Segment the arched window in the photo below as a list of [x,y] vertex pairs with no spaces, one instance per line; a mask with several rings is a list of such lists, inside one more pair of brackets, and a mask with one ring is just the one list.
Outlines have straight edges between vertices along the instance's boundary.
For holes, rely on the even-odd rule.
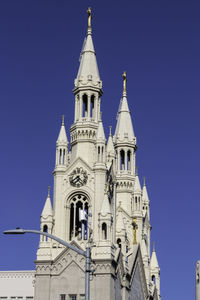
[[[45,224],[43,227],[43,232],[49,233],[48,232],[48,226]],[[47,241],[49,239],[45,236],[43,236],[43,241]]]
[[107,227],[106,223],[103,223],[102,226],[102,239],[107,240]]
[[121,150],[120,153],[120,170],[124,170],[125,166],[125,155],[124,150]]
[[93,94],[91,97],[90,109],[91,117],[93,120],[95,118],[94,111],[94,103],[95,97]]
[[101,156],[102,154],[101,161],[102,163],[103,161],[104,151],[104,147],[102,145],[102,151]]
[[86,94],[84,94],[82,98],[83,105],[82,116],[83,117],[87,117],[88,115],[88,98]]
[[127,170],[131,170],[131,152],[130,149],[127,153]]
[[63,151],[63,162],[62,162],[64,166],[65,162],[65,148]]
[[137,211],[138,207],[138,200],[136,196],[135,198],[135,208]]
[[59,164],[63,163],[62,162],[62,149],[60,149],[59,152]]
[[156,283],[155,275],[152,275],[152,280],[154,283],[155,285]]
[[117,240],[117,243],[120,249],[121,249],[121,239],[119,237]]
[[70,201],[70,228],[69,239],[71,240],[76,237],[80,240],[87,240],[88,238],[88,221],[87,217],[88,213],[88,200],[86,196],[82,194],[77,194],[72,197]]
[[98,162],[100,162],[100,146],[98,146]]

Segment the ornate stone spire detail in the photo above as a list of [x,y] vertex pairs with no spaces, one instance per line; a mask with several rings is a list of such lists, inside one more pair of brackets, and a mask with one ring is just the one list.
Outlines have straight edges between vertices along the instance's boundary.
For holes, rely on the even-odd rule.
[[112,126],[108,127],[110,128],[109,138],[108,139],[107,146],[106,151],[107,149],[107,154],[114,155],[115,155],[114,144],[113,145],[113,140],[111,132]]
[[68,141],[66,132],[64,122],[64,114],[62,117],[62,123],[60,131],[58,136],[57,143],[58,144],[68,145]]
[[127,100],[127,89],[126,85],[127,83],[127,79],[126,72],[124,72],[123,75],[123,96],[121,100],[117,118],[117,124],[114,137],[115,143],[119,141],[120,142],[126,141],[132,143],[136,142],[135,141],[135,137],[132,122],[130,113]]
[[101,142],[105,143],[106,140],[103,126],[102,120],[101,116],[100,119],[98,123],[97,138],[97,142]]
[[88,24],[87,35],[84,41],[80,57],[80,64],[77,76],[75,80],[75,89],[82,86],[92,86],[97,88],[100,89],[102,88],[102,82],[100,79],[99,72],[96,59],[96,54],[94,48],[92,37],[91,18],[92,20],[91,9],[92,8],[88,8],[87,12],[88,14]]
[[149,204],[149,198],[146,185],[145,181],[145,177],[144,176],[144,181],[142,191],[142,198],[144,203]]
[[53,216],[53,214],[51,202],[50,197],[50,187],[48,187],[48,193],[44,207],[41,215],[43,218],[47,218],[49,216]]

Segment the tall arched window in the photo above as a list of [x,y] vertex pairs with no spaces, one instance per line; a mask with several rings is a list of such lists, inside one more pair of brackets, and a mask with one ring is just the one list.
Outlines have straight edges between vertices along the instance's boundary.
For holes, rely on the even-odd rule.
[[[77,194],[72,197],[70,201],[70,228],[69,239],[71,240],[76,237],[77,238],[81,240],[85,240],[88,239],[88,221],[87,217],[88,213],[88,200],[86,196],[82,194]],[[85,219],[81,218],[81,217],[85,216]]]
[[131,152],[130,149],[127,153],[127,170],[129,170],[130,172],[131,168]]
[[94,103],[95,97],[93,94],[91,97],[90,108],[91,118],[94,119],[95,118],[94,111]]
[[63,161],[62,163],[64,166],[65,162],[65,148],[63,151]]
[[152,275],[152,280],[154,283],[155,285],[156,282],[155,275]]
[[[48,232],[48,226],[45,224],[43,227],[43,232],[49,233]],[[45,236],[43,236],[43,241],[47,241],[49,239]]]
[[100,146],[98,146],[98,162],[100,162]]
[[59,152],[59,164],[62,164],[62,149],[60,149]]
[[103,223],[102,226],[102,239],[107,240],[107,227],[106,223]]
[[88,115],[88,98],[86,94],[84,94],[82,98],[83,102],[82,118],[83,117],[87,117]]
[[124,150],[121,150],[120,153],[120,170],[124,170],[125,166],[125,155]]

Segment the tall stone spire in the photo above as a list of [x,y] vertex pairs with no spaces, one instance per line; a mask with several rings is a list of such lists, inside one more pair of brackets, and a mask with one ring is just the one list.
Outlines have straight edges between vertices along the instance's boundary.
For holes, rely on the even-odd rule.
[[77,76],[75,80],[75,89],[79,87],[88,86],[93,86],[98,88],[102,88],[102,83],[100,79],[99,72],[96,59],[96,54],[94,48],[92,37],[92,32],[91,21],[92,17],[91,12],[91,8],[88,8],[87,12],[88,14],[88,24],[87,35],[84,41],[80,57],[80,64]]
[[55,170],[61,169],[65,168],[67,164],[68,146],[68,142],[65,128],[64,121],[64,116],[62,116],[62,123],[61,128],[59,133],[58,138],[56,142],[56,163]]
[[100,79],[99,72],[96,59],[96,54],[94,48],[92,37],[92,25],[91,23],[92,19],[91,8],[88,8],[87,12],[88,14],[88,26],[87,33],[82,49],[80,59],[80,64],[77,76],[74,83],[75,85],[73,92],[75,96],[75,106],[74,123],[71,127],[70,131],[71,135],[71,159],[72,161],[79,157],[80,157],[91,166],[95,163],[96,159],[93,155],[88,155],[88,153],[92,153],[95,149],[96,144],[97,140],[97,130],[98,130],[101,112],[101,107],[102,83]]
[[62,145],[60,144],[64,145],[68,145],[68,141],[66,132],[64,122],[64,114],[62,117],[62,123],[60,131],[58,137],[57,141],[57,145]]
[[110,168],[111,165],[115,158],[115,151],[113,142],[113,138],[111,132],[112,126],[110,126],[110,131],[106,147],[107,163],[108,168]]
[[126,72],[124,72],[123,75],[123,96],[121,100],[117,118],[117,124],[114,137],[115,139],[115,143],[119,141],[123,141],[125,140],[131,143],[133,143],[135,140],[135,136],[132,123],[130,112],[128,105],[127,98],[127,91],[126,87],[127,81]]
[[53,212],[50,198],[50,187],[48,187],[48,193],[44,207],[42,212],[41,217],[45,219],[49,217],[52,217],[53,216]]
[[101,117],[98,124],[97,137],[97,142],[100,142],[105,143],[106,140],[103,126],[102,119]]
[[155,245],[154,243],[153,248],[150,264],[150,267],[152,282],[153,280],[156,287],[158,294],[160,300],[160,268],[158,262],[156,253],[155,249]]
[[149,204],[149,199],[147,190],[145,181],[145,177],[144,176],[144,181],[143,185],[142,194],[143,196],[142,197],[144,202],[148,204]]

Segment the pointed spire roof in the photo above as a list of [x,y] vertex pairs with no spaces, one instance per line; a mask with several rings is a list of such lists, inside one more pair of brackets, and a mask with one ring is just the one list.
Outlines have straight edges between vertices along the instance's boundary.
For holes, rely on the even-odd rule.
[[105,143],[105,139],[106,141],[104,131],[103,125],[101,117],[98,123],[97,137],[97,141],[100,141]]
[[141,192],[141,187],[139,177],[137,172],[135,178],[134,192]]
[[53,216],[53,212],[50,198],[50,187],[48,187],[48,194],[46,200],[41,216],[47,218],[45,217],[52,216]]
[[135,138],[132,122],[130,112],[128,105],[127,98],[126,84],[127,80],[126,78],[126,74],[124,71],[123,76],[123,97],[120,103],[120,105],[117,118],[117,124],[115,132],[115,142],[120,141],[128,140],[128,142],[133,142]]
[[62,123],[58,138],[57,140],[57,144],[65,144],[67,145],[68,143],[67,136],[64,123],[64,116],[62,116]]
[[107,148],[106,149],[108,154],[115,154],[115,153],[114,147],[113,140],[111,132],[112,126],[110,126],[110,131],[108,140],[107,144]]
[[102,216],[106,216],[106,215],[111,213],[110,206],[108,198],[107,192],[104,193],[104,198],[101,209],[101,214]]
[[155,243],[153,244],[153,248],[150,264],[150,266],[152,270],[158,268],[159,270],[159,267],[156,253],[155,248]]
[[96,59],[96,54],[94,48],[92,37],[92,32],[91,21],[92,17],[91,12],[91,8],[88,8],[88,26],[87,35],[84,41],[80,57],[80,64],[77,76],[75,80],[75,87],[77,87],[85,85],[95,86],[100,88],[102,87],[102,83],[100,79],[99,72]]
[[142,192],[142,197],[144,202],[149,202],[149,197],[148,196],[145,180],[145,176],[144,178],[144,182]]

